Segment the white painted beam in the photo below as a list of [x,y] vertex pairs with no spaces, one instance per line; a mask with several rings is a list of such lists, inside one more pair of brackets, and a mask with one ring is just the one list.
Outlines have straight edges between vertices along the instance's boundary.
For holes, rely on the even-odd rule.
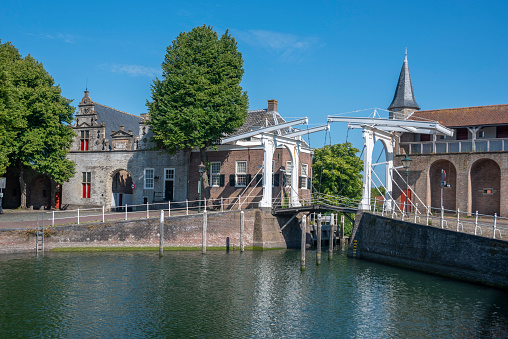
[[251,137],[259,135],[263,133],[266,133],[282,129],[285,129],[292,126],[304,124],[308,124],[308,118],[302,118],[296,120],[279,124],[263,128],[258,129],[253,131],[230,137],[221,140],[222,145],[223,144]]

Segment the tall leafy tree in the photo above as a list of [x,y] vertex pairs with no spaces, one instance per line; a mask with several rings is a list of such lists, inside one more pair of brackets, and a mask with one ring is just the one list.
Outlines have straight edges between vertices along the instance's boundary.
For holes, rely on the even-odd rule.
[[363,162],[356,154],[360,151],[353,147],[351,143],[347,142],[342,144],[327,145],[321,148],[315,150],[313,161],[313,183],[316,191],[335,196],[339,195],[355,199],[361,199]]
[[236,40],[226,31],[219,39],[212,27],[204,25],[187,32],[181,32],[168,48],[162,67],[162,78],[155,79],[151,88],[152,101],[147,102],[156,145],[160,148],[172,154],[182,150],[199,149],[202,162],[206,164],[206,149],[214,144],[223,137],[230,134],[243,125],[247,115],[248,97],[240,85],[244,71],[242,55],[238,50]]
[[74,133],[70,125],[74,111],[69,100],[61,96],[61,89],[54,84],[53,78],[47,73],[42,64],[30,56],[22,57],[17,49],[8,42],[0,45],[0,91],[0,122],[10,133],[1,140],[1,148],[7,150],[8,161],[18,172],[21,195],[21,206],[26,206],[26,187],[25,178],[28,170],[33,170],[39,173],[47,175],[58,183],[62,183],[74,175],[74,163],[67,159],[66,155],[73,141]]

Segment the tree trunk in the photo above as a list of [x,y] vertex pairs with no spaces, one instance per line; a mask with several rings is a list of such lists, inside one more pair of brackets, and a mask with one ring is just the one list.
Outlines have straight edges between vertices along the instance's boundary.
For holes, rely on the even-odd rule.
[[19,177],[19,185],[21,197],[20,198],[20,207],[23,208],[27,207],[27,199],[26,195],[27,193],[26,189],[27,189],[25,180],[24,179],[24,173],[23,166],[20,162],[18,165]]
[[207,199],[211,198],[210,197],[210,186],[208,178],[208,164],[207,159],[206,148],[200,148],[200,158],[201,162],[205,165],[205,170],[203,173],[203,188],[202,186],[204,196]]

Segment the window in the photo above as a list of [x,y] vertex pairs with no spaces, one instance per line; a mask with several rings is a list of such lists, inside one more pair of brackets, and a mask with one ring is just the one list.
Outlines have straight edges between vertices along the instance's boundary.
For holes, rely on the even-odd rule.
[[308,175],[308,165],[306,164],[302,164],[301,171],[300,184],[300,188],[305,189],[307,189]]
[[89,149],[89,132],[88,130],[86,131],[81,131],[80,150],[83,151],[88,151]]
[[292,184],[291,178],[292,170],[292,163],[291,161],[287,161],[286,164],[286,186],[291,186]]
[[170,169],[165,169],[165,180],[174,180],[175,172],[176,171],[172,168],[168,168]]
[[219,162],[211,162],[210,165],[210,183],[212,187],[219,187],[221,183],[221,175],[220,177],[221,163]]
[[91,184],[91,172],[82,172],[82,198],[86,198],[88,199],[90,198]]
[[236,164],[236,170],[235,174],[236,176],[235,180],[236,182],[236,186],[245,187],[247,184],[247,162],[245,161],[237,161]]
[[478,132],[478,137],[481,138],[485,138],[485,131],[481,130]]
[[468,138],[469,133],[467,128],[458,128],[456,131],[456,139],[459,140],[467,140]]
[[144,173],[144,189],[154,189],[154,169],[152,168],[145,168]]

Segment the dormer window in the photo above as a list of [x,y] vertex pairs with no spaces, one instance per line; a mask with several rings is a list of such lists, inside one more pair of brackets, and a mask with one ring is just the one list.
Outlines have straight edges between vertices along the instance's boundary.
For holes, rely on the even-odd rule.
[[81,131],[80,150],[83,151],[88,151],[89,149],[89,132],[88,130],[86,131]]

